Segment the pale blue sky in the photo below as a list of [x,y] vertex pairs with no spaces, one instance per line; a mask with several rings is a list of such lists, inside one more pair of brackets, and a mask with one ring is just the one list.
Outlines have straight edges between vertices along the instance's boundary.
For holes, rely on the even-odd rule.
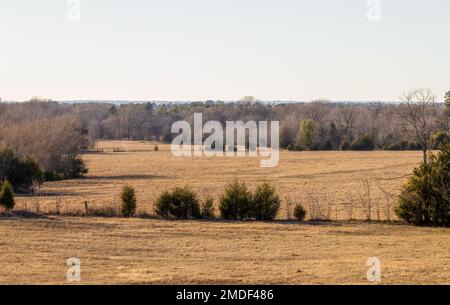
[[369,22],[366,17],[368,7],[365,0],[156,0],[81,0],[81,21],[69,22],[66,18],[68,7],[65,0],[0,0],[0,97],[4,100],[23,100],[35,96],[59,100],[76,99],[187,100],[221,99],[232,100],[245,95],[253,95],[263,100],[309,100],[317,98],[327,98],[333,100],[397,100],[402,91],[415,87],[430,87],[440,100],[450,88],[450,0],[381,0],[381,22]]

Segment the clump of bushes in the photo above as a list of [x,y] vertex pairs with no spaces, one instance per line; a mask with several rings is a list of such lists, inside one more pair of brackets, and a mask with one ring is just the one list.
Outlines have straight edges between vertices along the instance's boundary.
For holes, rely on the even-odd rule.
[[22,192],[30,192],[32,189],[34,183],[42,184],[43,176],[41,170],[37,163],[30,157],[23,159],[19,158],[11,149],[6,148],[0,152],[0,179],[9,181],[10,185],[15,191]]
[[373,137],[367,134],[364,134],[353,142],[350,146],[350,150],[362,151],[373,150],[375,147],[375,141]]
[[438,149],[443,145],[450,143],[450,135],[448,132],[440,131],[434,134],[432,138],[432,145],[433,149]]
[[25,193],[32,192],[35,186],[39,186],[44,181],[52,181],[82,177],[83,175],[87,174],[88,170],[85,163],[80,157],[66,156],[62,156],[58,157],[58,161],[54,168],[50,170],[43,171],[38,163],[32,157],[20,158],[11,148],[6,148],[0,151],[0,179],[7,180],[9,181],[14,191]]
[[137,207],[135,191],[133,187],[127,185],[123,187],[121,195],[121,214],[126,217],[129,217],[134,215],[136,211],[136,205]]
[[294,216],[297,220],[302,221],[304,220],[306,215],[306,211],[303,207],[303,206],[299,204],[295,206],[294,211]]
[[15,202],[13,193],[11,185],[8,181],[4,181],[1,186],[0,191],[0,206],[2,207],[7,211],[9,211],[13,209],[15,205]]
[[274,186],[267,182],[263,182],[256,189],[252,199],[252,212],[253,216],[258,220],[271,220],[275,219],[279,209],[280,205],[280,199],[278,195]]
[[[272,220],[276,218],[280,205],[280,199],[274,187],[269,182],[264,182],[257,187],[254,194],[250,191],[245,183],[236,180],[226,186],[223,194],[221,195],[219,207],[221,218],[226,219],[243,219]],[[160,194],[155,204],[155,213],[160,216],[166,218],[188,219],[197,218],[203,218],[205,219],[214,218],[214,203],[213,198],[209,196],[201,203],[198,199],[197,194],[187,187],[179,187],[170,191],[166,191]]]
[[254,194],[252,194],[244,182],[240,182],[236,180],[235,181],[227,185],[224,192],[220,198],[220,211],[222,219],[249,219],[253,218],[259,220],[274,220],[280,208],[280,200],[278,195],[274,186],[267,182],[261,183],[256,189]]
[[346,151],[350,150],[350,143],[347,141],[343,141],[340,146],[340,150],[342,151]]
[[417,143],[404,140],[405,141],[396,142],[388,145],[384,145],[382,148],[386,150],[394,151],[407,150],[421,150],[421,145]]
[[396,215],[401,219],[409,223],[416,225],[423,225],[446,226],[450,226],[450,144],[443,144],[437,155],[431,155],[427,164],[422,164],[414,170],[413,174],[404,186],[399,198],[399,202],[395,210]]
[[44,181],[56,181],[68,179],[73,179],[82,177],[88,173],[88,169],[85,162],[79,157],[72,158],[66,158],[65,160],[61,160],[56,168],[52,170],[48,170],[44,172]]
[[166,191],[161,194],[158,198],[155,205],[155,211],[157,215],[168,218],[168,217],[172,217],[180,219],[196,218],[200,218],[201,214],[200,208],[199,201],[196,194],[190,188],[186,187],[178,187],[171,191]]

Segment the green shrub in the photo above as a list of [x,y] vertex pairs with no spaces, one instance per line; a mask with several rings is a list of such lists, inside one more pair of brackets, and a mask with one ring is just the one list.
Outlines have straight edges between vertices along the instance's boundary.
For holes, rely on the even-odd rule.
[[48,170],[44,172],[43,177],[43,181],[57,181],[61,180],[79,178],[83,176],[88,173],[88,169],[85,162],[79,157],[73,158],[67,158],[63,161],[60,161],[58,167],[52,170]]
[[214,202],[212,197],[208,196],[202,204],[201,207],[201,214],[202,218],[206,218],[206,219],[210,218],[214,218]]
[[129,217],[135,214],[137,202],[136,204],[136,197],[134,188],[130,186],[124,186],[122,190],[121,197],[121,214],[126,217]]
[[11,186],[15,191],[22,192],[28,192],[32,190],[33,183],[35,182],[42,183],[42,173],[37,163],[30,157],[25,159],[21,159],[15,155],[15,153],[11,149],[7,148],[0,152],[0,166],[2,179],[9,181]]
[[279,209],[280,205],[280,200],[278,195],[274,186],[267,182],[264,182],[258,186],[253,197],[252,204],[252,216],[259,220],[271,220],[275,219]]
[[347,141],[343,141],[340,146],[340,150],[342,151],[346,151],[350,150],[350,143]]
[[306,214],[306,210],[304,209],[302,205],[299,204],[295,206],[294,211],[294,216],[297,220],[301,221],[305,219]]
[[441,150],[436,156],[431,155],[427,165],[422,164],[414,170],[413,174],[404,186],[400,195],[398,204],[395,209],[396,215],[401,219],[409,223],[416,225],[423,225],[446,226],[450,226],[450,144],[441,145]]
[[169,215],[169,210],[171,199],[171,194],[167,191],[165,191],[159,195],[155,204],[155,213],[160,216],[164,217],[168,217]]
[[43,180],[43,174],[38,164],[30,157],[29,157],[25,159],[24,164],[24,176],[26,177],[25,182],[25,186],[27,186],[31,185],[36,182],[36,183],[41,184]]
[[404,141],[397,142],[390,145],[386,148],[385,146],[385,149],[393,151],[406,150],[421,150],[421,148],[420,144],[415,143],[404,140]]
[[190,188],[186,187],[179,188],[179,187],[171,191],[167,191],[162,193],[158,198],[155,205],[155,212],[159,215],[163,217],[171,217],[187,219],[190,218],[198,218],[201,216],[199,202],[196,195]]
[[319,135],[317,125],[314,121],[310,120],[304,120],[300,125],[297,142],[297,145],[307,150],[313,150],[317,149],[317,142]]
[[224,219],[243,219],[247,218],[251,216],[251,210],[252,196],[245,183],[241,183],[236,180],[226,186],[224,192],[220,198],[220,203],[219,207],[221,216]]
[[6,209],[8,211],[13,209],[15,205],[14,197],[11,185],[8,181],[4,181],[0,189],[0,205]]
[[64,180],[64,175],[60,173],[58,173],[54,171],[45,171],[43,174],[43,180],[46,181],[55,181]]
[[367,134],[364,134],[356,140],[350,145],[350,150],[362,151],[373,150],[375,147],[375,143],[374,138]]
[[447,132],[441,131],[439,131],[434,134],[432,138],[433,144],[433,146],[432,144],[433,149],[438,149],[443,145],[450,143],[450,136]]
[[63,178],[64,179],[70,179],[79,178],[83,176],[88,173],[88,170],[85,162],[79,157],[69,157],[63,159],[65,160],[61,160],[59,165],[55,170],[56,173],[60,174]]

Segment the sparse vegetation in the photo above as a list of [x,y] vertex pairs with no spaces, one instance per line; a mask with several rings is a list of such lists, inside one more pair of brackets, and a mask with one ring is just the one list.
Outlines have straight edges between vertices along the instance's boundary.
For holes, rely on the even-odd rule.
[[[359,153],[333,152],[280,152],[280,163],[275,172],[269,172],[259,167],[258,159],[238,158],[220,158],[196,160],[191,162],[171,156],[169,147],[165,144],[158,144],[161,152],[157,154],[147,153],[154,148],[154,142],[122,141],[101,141],[97,143],[97,149],[103,149],[105,153],[88,153],[82,156],[92,167],[92,172],[84,179],[46,183],[42,185],[34,195],[17,198],[17,210],[28,210],[33,212],[50,213],[55,210],[55,199],[53,194],[70,193],[61,201],[61,215],[84,211],[83,201],[88,200],[90,204],[89,209],[100,208],[116,208],[116,214],[121,215],[120,203],[110,199],[117,195],[117,184],[126,185],[132,180],[140,199],[139,212],[149,215],[155,214],[155,203],[162,190],[171,185],[189,182],[199,194],[199,202],[203,203],[208,195],[218,199],[214,203],[216,210],[216,216],[220,218],[220,197],[224,192],[225,185],[217,181],[233,182],[235,178],[245,180],[248,187],[256,187],[262,177],[277,182],[280,198],[292,198],[291,217],[296,202],[300,201],[308,212],[307,219],[314,218],[319,211],[320,218],[326,218],[331,206],[331,218],[336,219],[336,204],[338,209],[338,219],[348,219],[350,211],[352,219],[358,220],[367,219],[360,196],[363,189],[361,182],[361,169],[372,177],[371,195],[373,204],[373,219],[377,219],[377,202],[380,202],[381,220],[386,220],[390,213],[384,207],[387,201],[384,191],[390,196],[389,201],[393,208],[403,182],[420,160],[420,153],[415,151],[398,152],[380,151]],[[287,212],[288,207],[283,204],[277,217],[281,219],[289,219]],[[113,147],[121,147],[123,152],[119,154],[111,154]],[[348,201],[346,195],[350,190],[353,194],[353,201]],[[319,205],[312,204],[309,194],[315,199],[319,199]],[[383,191],[379,188],[377,182],[380,178],[383,183]],[[198,165],[202,168],[202,175],[198,175]],[[392,212],[391,220],[397,219]],[[255,218],[248,213],[246,218]],[[327,195],[320,194],[322,189]]]
[[201,205],[201,214],[202,218],[208,219],[209,218],[214,218],[214,201],[212,197],[211,196],[207,196]]

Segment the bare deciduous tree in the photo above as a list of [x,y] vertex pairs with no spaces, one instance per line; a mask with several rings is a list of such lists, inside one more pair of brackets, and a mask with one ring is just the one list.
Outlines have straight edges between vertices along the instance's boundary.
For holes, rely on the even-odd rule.
[[371,221],[372,209],[372,194],[371,196],[372,187],[371,180],[366,174],[362,174],[360,180],[361,188],[358,193],[362,209],[365,211],[366,216],[366,220]]
[[338,120],[343,127],[346,140],[350,143],[353,141],[353,126],[355,121],[356,115],[356,111],[353,107],[346,105],[339,108],[336,114]]
[[428,152],[431,144],[430,141],[433,130],[433,127],[431,122],[431,118],[435,113],[435,97],[429,89],[413,89],[406,93],[401,98],[402,102],[397,109],[397,114],[405,131],[412,135],[416,142],[420,144],[423,152],[423,160],[424,164],[427,164]]

